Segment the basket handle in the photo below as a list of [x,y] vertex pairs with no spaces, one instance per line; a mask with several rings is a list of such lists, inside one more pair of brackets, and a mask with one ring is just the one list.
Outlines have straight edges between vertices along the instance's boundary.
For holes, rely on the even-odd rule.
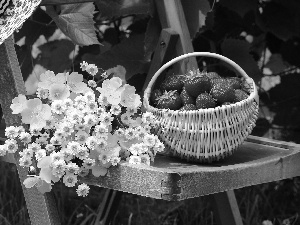
[[150,96],[151,89],[155,81],[162,72],[173,64],[177,62],[190,57],[203,56],[210,57],[222,60],[223,61],[230,65],[240,74],[245,78],[246,78],[247,82],[252,83],[253,85],[253,91],[250,95],[250,98],[254,98],[254,99],[258,105],[259,101],[257,89],[255,83],[252,78],[250,78],[242,68],[237,64],[233,61],[219,54],[207,52],[191,52],[193,53],[189,53],[181,55],[171,60],[163,65],[154,75],[150,81],[144,93],[144,104],[149,105],[149,101],[148,100]]

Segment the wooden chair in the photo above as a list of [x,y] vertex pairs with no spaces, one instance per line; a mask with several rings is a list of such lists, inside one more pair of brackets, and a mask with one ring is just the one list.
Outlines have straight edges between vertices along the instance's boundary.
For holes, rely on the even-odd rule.
[[[251,136],[245,142],[233,156],[221,162],[217,162],[210,165],[204,165],[189,163],[164,155],[157,155],[154,164],[150,166],[138,166],[125,163],[110,169],[110,176],[106,176],[97,178],[91,175],[83,178],[80,182],[107,188],[101,207],[101,224],[109,224],[119,203],[122,192],[126,192],[148,197],[170,201],[179,201],[209,194],[217,216],[217,223],[221,225],[242,225],[242,220],[233,190],[243,187],[300,176],[300,145]],[[193,51],[180,0],[155,0],[163,30],[155,52],[146,82],[148,82],[156,70],[165,62],[177,55]],[[20,118],[16,115],[11,114],[10,105],[13,98],[20,94],[25,94],[24,84],[14,47],[14,40],[12,36],[0,46],[0,102],[3,112],[6,125],[8,126],[21,124]],[[57,225],[61,224],[55,202],[52,193],[40,194],[36,188],[27,189],[22,186],[31,222],[34,225]],[[89,2],[86,0],[43,0],[42,5],[81,2]],[[21,184],[26,177],[28,170],[20,167],[17,162],[17,167]],[[191,60],[187,67],[197,66],[196,62]],[[13,162],[18,160],[19,155],[15,154],[15,159],[11,158],[7,160]],[[185,64],[180,69],[185,70]]]

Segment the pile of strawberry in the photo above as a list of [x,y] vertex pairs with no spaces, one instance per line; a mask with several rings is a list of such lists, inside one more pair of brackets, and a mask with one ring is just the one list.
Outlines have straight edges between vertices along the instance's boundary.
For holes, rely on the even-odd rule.
[[182,110],[193,110],[209,108],[213,108],[219,106],[226,105],[238,102],[248,98],[249,93],[245,87],[242,78],[232,77],[223,78],[215,72],[201,72],[198,70],[194,70],[185,75],[170,75],[162,82],[158,89],[153,90],[150,97],[150,101],[153,106],[161,109]]

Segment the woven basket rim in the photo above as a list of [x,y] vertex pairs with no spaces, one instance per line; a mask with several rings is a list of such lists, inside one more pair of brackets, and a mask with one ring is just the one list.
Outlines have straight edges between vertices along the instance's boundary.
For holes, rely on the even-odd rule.
[[[194,53],[189,53],[181,55],[171,60],[163,65],[154,75],[150,81],[146,89],[145,88],[144,96],[143,100],[145,108],[151,111],[155,111],[165,113],[174,113],[179,115],[190,114],[195,114],[201,112],[205,113],[206,112],[216,112],[222,109],[228,109],[233,108],[240,104],[244,102],[251,102],[253,99],[258,105],[259,103],[258,93],[257,91],[254,80],[250,77],[247,74],[240,66],[233,61],[224,56],[216,53],[206,52],[192,52]],[[239,102],[233,103],[229,105],[218,106],[214,108],[210,108],[193,110],[185,111],[187,110],[178,111],[180,110],[162,109],[156,108],[150,105],[149,100],[151,92],[152,87],[157,79],[161,74],[162,72],[173,64],[189,57],[195,57],[197,56],[204,56],[216,58],[221,60],[225,62],[234,68],[238,73],[244,77],[246,82],[253,87],[251,92],[249,96],[245,99]]]

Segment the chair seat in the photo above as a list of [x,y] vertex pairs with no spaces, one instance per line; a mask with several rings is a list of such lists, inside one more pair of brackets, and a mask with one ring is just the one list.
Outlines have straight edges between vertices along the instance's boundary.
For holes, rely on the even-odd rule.
[[239,148],[233,155],[222,161],[206,165],[186,162],[176,158],[164,155],[157,155],[154,162],[150,167],[133,165],[126,162],[122,163],[117,167],[111,167],[107,176],[97,178],[92,175],[82,178],[81,181],[86,183],[120,191],[160,199],[175,201],[216,193],[248,186],[280,180],[293,177],[300,175],[300,145],[284,142],[276,142],[269,139],[250,136]]

